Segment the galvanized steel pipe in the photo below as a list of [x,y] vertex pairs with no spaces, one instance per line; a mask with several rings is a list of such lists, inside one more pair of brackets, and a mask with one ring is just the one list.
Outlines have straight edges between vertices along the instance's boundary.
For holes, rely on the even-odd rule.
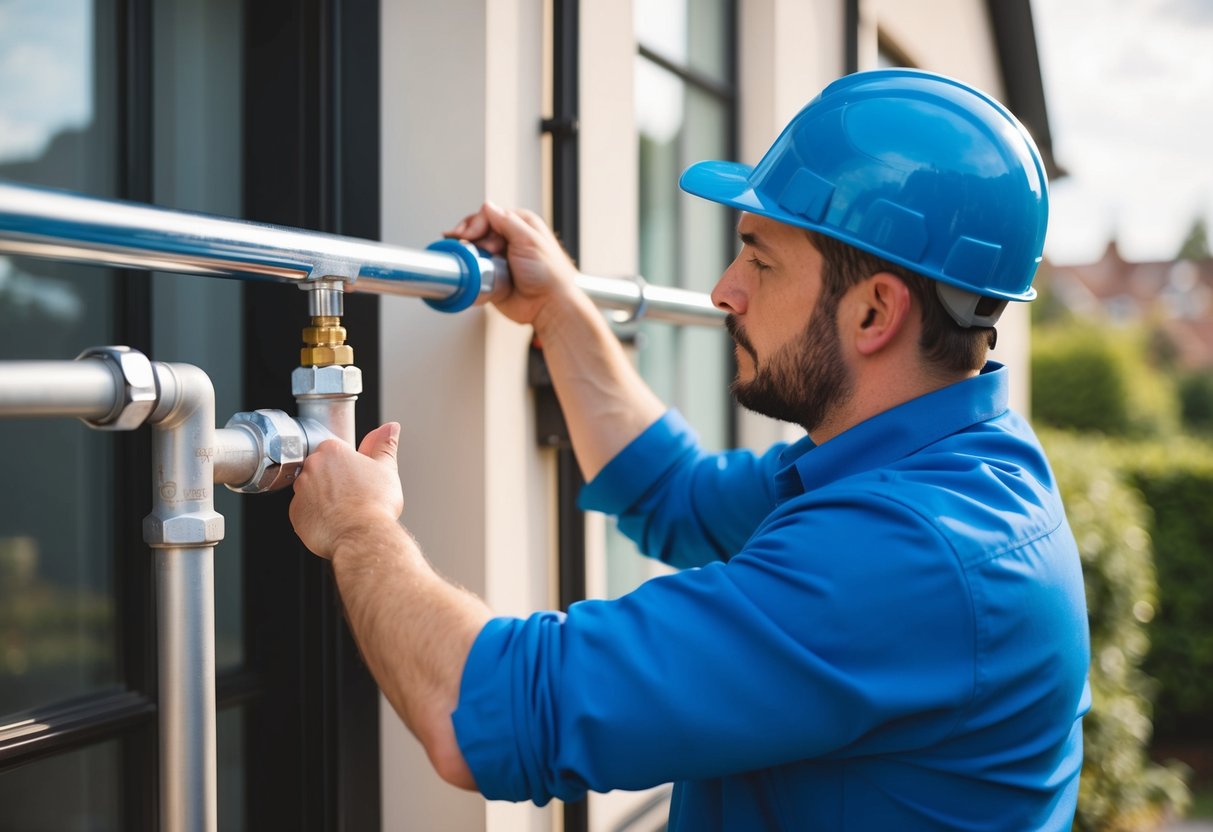
[[97,361],[13,361],[0,364],[0,416],[13,418],[28,417],[74,417],[98,420],[113,412],[122,395],[122,382],[104,363]]
[[[412,249],[389,244],[94,197],[43,188],[0,182],[0,253],[100,265],[244,279],[271,279],[322,290],[315,302],[326,307],[340,302],[332,289],[343,284],[351,290],[423,298],[440,305],[468,293],[481,304],[502,294],[509,281],[505,261],[448,247],[438,251]],[[624,311],[628,317],[696,325],[717,325],[723,317],[705,294],[647,284],[639,280],[582,275],[578,285],[601,307]],[[469,278],[479,282],[467,293]]]

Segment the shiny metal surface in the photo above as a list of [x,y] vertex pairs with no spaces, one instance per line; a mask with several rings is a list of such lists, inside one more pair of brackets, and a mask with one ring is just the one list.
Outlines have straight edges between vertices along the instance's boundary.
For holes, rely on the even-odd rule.
[[99,361],[9,361],[0,363],[0,418],[71,417],[93,420],[104,418],[114,411],[122,399],[123,385],[119,377],[106,363]]
[[[462,282],[462,264],[450,253],[412,249],[383,243],[79,195],[64,191],[0,182],[0,253],[103,265],[219,277],[276,280],[308,287],[311,283],[344,284],[350,290],[442,300],[455,295]],[[694,325],[716,325],[724,317],[704,294],[650,285],[642,290],[631,280],[582,275],[577,284],[600,306],[632,313],[642,308],[644,319]],[[509,272],[502,258],[477,257],[480,271],[479,304],[501,297],[508,289]],[[339,303],[339,294],[313,295],[315,307],[330,310]]]
[[355,403],[362,390],[361,370],[355,366],[342,366],[335,365],[324,367],[297,367],[292,374],[292,393],[295,397],[300,420],[312,420],[338,438],[352,445],[356,445],[355,417]]
[[214,545],[159,547],[155,553],[159,655],[160,766],[161,774],[160,805],[161,829],[167,832],[213,832],[217,829],[215,668],[213,635],[214,627]]
[[151,363],[144,354],[124,346],[103,346],[88,348],[77,357],[78,361],[99,360],[106,363],[121,382],[121,395],[111,412],[100,418],[86,420],[93,427],[105,430],[132,430],[142,425],[150,415],[156,404],[158,396],[155,379]]
[[152,512],[143,520],[144,540],[155,550],[157,579],[161,793],[161,829],[170,832],[215,832],[217,822],[213,548],[224,536],[223,517],[213,510],[214,462],[217,452],[214,391],[209,377],[194,365],[153,363],[160,398],[152,415]]
[[260,461],[260,451],[256,438],[246,429],[216,429],[216,451],[214,457],[213,471],[215,484],[229,485],[248,481],[253,477]]
[[245,432],[254,439],[257,450],[256,465],[248,478],[242,481],[224,483],[231,490],[246,493],[258,493],[275,490],[291,485],[301,471],[308,449],[307,437],[302,426],[286,413],[276,410],[258,410],[234,414],[227,423],[226,429]]

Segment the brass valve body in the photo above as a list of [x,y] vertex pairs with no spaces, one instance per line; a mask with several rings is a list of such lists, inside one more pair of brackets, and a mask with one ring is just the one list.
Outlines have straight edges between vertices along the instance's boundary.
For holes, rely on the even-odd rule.
[[345,343],[346,331],[340,324],[340,318],[335,316],[319,316],[311,318],[311,326],[304,328],[303,333],[304,346],[301,350],[300,359],[301,366],[330,366],[335,365],[346,366],[354,364],[353,348]]

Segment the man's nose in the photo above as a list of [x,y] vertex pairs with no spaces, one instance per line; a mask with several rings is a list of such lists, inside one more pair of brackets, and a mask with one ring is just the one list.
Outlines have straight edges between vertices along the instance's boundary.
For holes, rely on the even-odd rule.
[[736,260],[725,271],[720,278],[711,293],[711,299],[716,307],[728,313],[741,315],[745,313],[748,303],[743,281],[738,274]]

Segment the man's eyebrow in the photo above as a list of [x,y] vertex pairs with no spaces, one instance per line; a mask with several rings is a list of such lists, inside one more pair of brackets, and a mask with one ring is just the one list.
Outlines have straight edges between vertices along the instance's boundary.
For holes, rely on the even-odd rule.
[[750,232],[742,232],[738,231],[738,237],[743,244],[755,248],[765,251],[769,251],[768,247],[754,234]]

